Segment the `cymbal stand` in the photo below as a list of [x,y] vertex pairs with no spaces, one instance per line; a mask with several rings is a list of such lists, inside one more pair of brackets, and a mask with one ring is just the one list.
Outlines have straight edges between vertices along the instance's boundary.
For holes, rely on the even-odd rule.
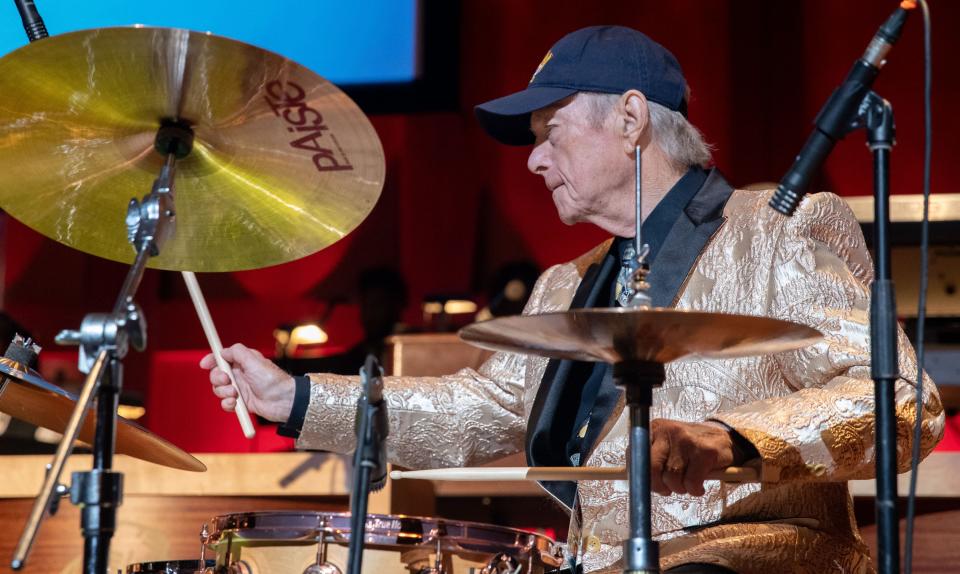
[[146,347],[146,324],[142,312],[133,299],[143,277],[148,259],[159,254],[161,246],[173,235],[175,227],[174,190],[176,161],[186,156],[192,148],[193,133],[186,125],[170,122],[159,127],[155,141],[155,150],[165,157],[165,162],[150,192],[141,202],[131,198],[126,215],[128,238],[136,250],[136,257],[127,275],[111,313],[92,313],[85,317],[79,330],[66,330],[57,335],[56,343],[79,345],[79,369],[87,375],[79,397],[17,546],[11,565],[14,570],[22,570],[40,525],[60,485],[60,476],[96,394],[97,416],[93,449],[93,467],[91,471],[73,473],[70,490],[71,502],[81,507],[81,528],[85,539],[83,565],[84,574],[107,574],[110,541],[116,526],[116,509],[122,502],[122,474],[111,470],[115,448],[117,408],[122,384],[122,361],[131,345],[139,351]]
[[[613,377],[615,384],[624,388],[630,426],[627,460],[629,495],[629,538],[624,541],[623,552],[624,573],[632,574],[654,574],[660,572],[658,543],[652,539],[651,510],[649,409],[652,405],[652,390],[663,383],[665,376],[663,363],[625,359],[613,364]],[[635,149],[635,240],[636,259],[633,263],[631,294],[627,307],[638,309],[652,307],[652,300],[648,293],[650,286],[646,279],[649,269],[646,259],[650,247],[642,241],[641,149],[638,144]],[[622,346],[622,356],[628,357],[633,355],[634,343],[631,336]]]
[[663,363],[632,360],[625,360],[613,364],[614,383],[625,388],[625,399],[629,412],[630,430],[627,463],[629,486],[629,538],[624,541],[623,554],[624,572],[630,574],[653,574],[660,573],[658,543],[652,539],[651,515],[650,453],[649,410],[652,404],[652,390],[664,382],[665,372]]

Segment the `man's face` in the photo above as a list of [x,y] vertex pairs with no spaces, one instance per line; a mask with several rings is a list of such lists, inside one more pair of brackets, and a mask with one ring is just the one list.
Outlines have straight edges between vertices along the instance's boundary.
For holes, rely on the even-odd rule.
[[631,158],[624,150],[623,136],[616,130],[618,114],[612,110],[600,124],[593,116],[591,106],[586,97],[571,96],[549,107],[533,112],[531,116],[531,129],[537,139],[526,164],[532,173],[542,175],[546,186],[550,190],[561,220],[569,225],[579,222],[600,222],[607,218],[606,214],[613,208],[614,191],[633,185],[633,171]]

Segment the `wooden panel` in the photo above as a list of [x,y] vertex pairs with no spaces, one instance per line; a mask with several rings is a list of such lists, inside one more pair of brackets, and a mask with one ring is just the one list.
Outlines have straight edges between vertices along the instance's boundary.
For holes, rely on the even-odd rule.
[[[129,496],[138,494],[199,496],[208,495],[247,496],[346,496],[350,478],[349,462],[344,457],[327,453],[291,452],[290,453],[200,454],[194,455],[207,465],[208,471],[198,473],[172,469],[120,455],[114,458],[114,469],[124,473],[124,493]],[[52,460],[52,455],[12,455],[1,457],[6,480],[0,481],[0,498],[8,497],[17,498],[35,496],[43,479],[45,465]],[[91,464],[90,455],[76,455],[69,458],[62,480],[68,483],[71,471],[88,470]]]
[[[960,452],[933,452],[921,462],[918,471],[917,496],[921,498],[933,498],[960,497],[960,483],[957,479],[960,474]],[[873,497],[875,493],[875,480],[856,480],[849,483],[851,492],[854,496]],[[898,490],[900,494],[906,493],[909,487],[910,473],[898,474]]]
[[[111,545],[111,573],[132,563],[165,560],[193,559],[199,556],[199,534],[203,524],[213,516],[230,513],[272,510],[317,510],[341,512],[347,510],[347,499],[343,497],[316,498],[272,497],[191,497],[131,496],[126,498],[118,513],[118,528]],[[83,539],[80,533],[80,510],[64,501],[57,515],[44,521],[24,572],[42,574],[75,574],[82,570]],[[0,499],[0,547],[0,573],[12,573],[9,564],[33,499]]]
[[399,335],[388,338],[387,342],[390,347],[387,363],[387,372],[394,375],[413,376],[438,376],[453,373],[465,367],[478,368],[493,353],[468,345],[461,341],[457,335],[452,333],[420,334]]
[[[925,499],[918,501],[917,515],[915,519],[915,529],[912,571],[918,574],[937,574],[957,572],[960,564],[960,544],[956,544],[960,537],[960,499]],[[863,539],[869,547],[872,556],[877,556],[877,536],[872,499],[857,500],[856,508],[858,521]],[[901,559],[903,558],[903,544],[905,540],[905,523],[902,519],[900,525]],[[899,508],[902,514],[905,508],[905,501],[901,498]]]
[[[346,511],[351,474],[343,457],[324,453],[252,453],[248,454],[204,454],[197,456],[209,466],[206,473],[194,473],[169,469],[127,457],[115,457],[115,468],[124,473],[124,502],[120,509],[117,533],[111,548],[112,568],[120,568],[134,562],[193,558],[199,555],[198,534],[204,521],[215,515],[237,512],[292,509]],[[2,456],[4,480],[0,482],[0,532],[0,573],[10,572],[9,562],[42,480],[44,466],[52,457],[45,455]],[[83,542],[79,527],[79,510],[64,499],[57,515],[46,520],[42,527],[26,572],[53,573],[81,571]],[[371,513],[386,514],[391,512],[392,482],[371,496],[368,508]],[[90,456],[78,455],[69,460],[64,480],[69,481],[69,471],[89,469]],[[432,495],[426,498],[432,511]]]

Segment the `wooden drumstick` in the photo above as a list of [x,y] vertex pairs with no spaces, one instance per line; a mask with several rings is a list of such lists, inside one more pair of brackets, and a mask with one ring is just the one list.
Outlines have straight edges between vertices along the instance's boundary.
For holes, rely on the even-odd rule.
[[222,357],[222,344],[215,327],[194,273],[190,271],[183,271],[182,274],[209,344],[213,353],[218,367],[228,375],[232,385],[237,391],[237,395],[235,411],[246,438],[251,439],[255,436],[256,432],[232,370],[229,365]]
[[[389,475],[394,479],[418,479],[448,481],[550,481],[558,480],[569,481],[592,480],[626,480],[627,474],[625,467],[477,467],[475,468],[454,468],[405,471],[394,470]],[[760,482],[758,469],[748,466],[743,467],[731,467],[708,474],[708,480],[716,480],[732,483],[741,483]]]

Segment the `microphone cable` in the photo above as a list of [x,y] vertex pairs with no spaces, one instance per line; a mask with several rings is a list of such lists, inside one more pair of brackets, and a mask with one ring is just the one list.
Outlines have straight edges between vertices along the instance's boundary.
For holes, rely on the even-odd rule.
[[37,9],[33,0],[15,0],[15,4],[21,17],[22,23],[30,43],[48,37],[48,33],[44,22]]
[[931,26],[929,10],[926,0],[916,0],[921,9],[924,34],[924,125],[923,212],[921,224],[921,236],[920,279],[916,331],[917,375],[915,403],[916,409],[911,458],[911,473],[907,498],[906,521],[904,551],[904,574],[911,574],[912,563],[916,496],[924,404],[923,385],[923,378],[925,355],[925,327],[928,280],[929,218],[929,205],[931,189],[932,121],[932,67]]

